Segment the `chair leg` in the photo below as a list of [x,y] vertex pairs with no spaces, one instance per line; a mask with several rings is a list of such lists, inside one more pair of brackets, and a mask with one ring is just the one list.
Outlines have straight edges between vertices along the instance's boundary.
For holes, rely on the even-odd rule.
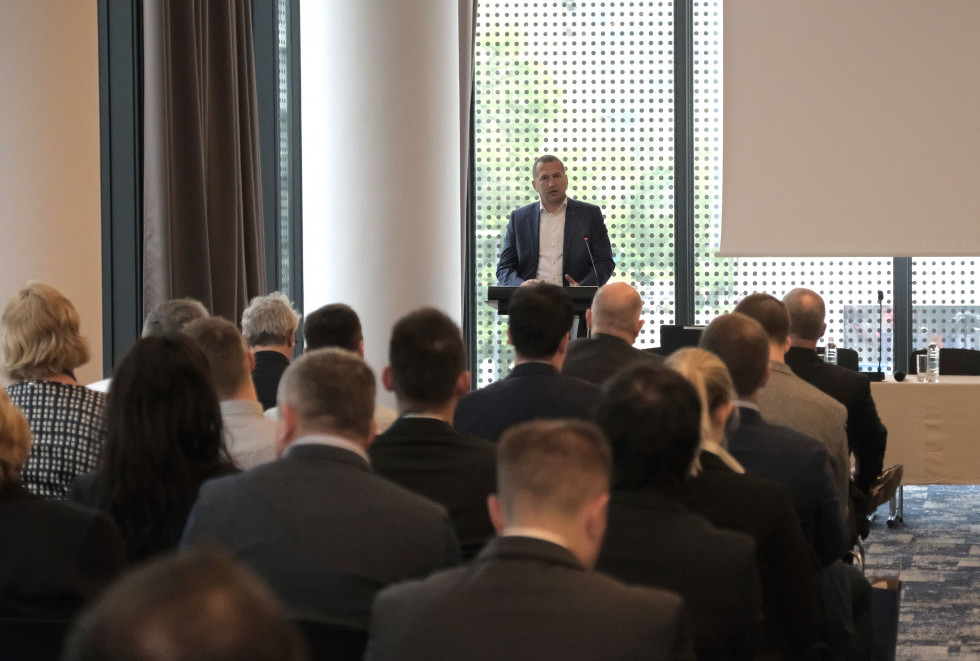
[[893,494],[889,501],[889,516],[886,525],[890,528],[900,523],[904,523],[904,485],[900,484],[895,494]]

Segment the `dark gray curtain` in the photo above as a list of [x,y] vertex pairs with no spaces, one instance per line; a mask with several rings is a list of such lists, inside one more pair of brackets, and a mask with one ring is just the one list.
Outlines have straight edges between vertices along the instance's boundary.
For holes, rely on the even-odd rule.
[[251,296],[266,293],[257,108],[253,54],[251,4],[249,0],[144,0],[144,241],[143,270],[144,313],[163,300],[187,295],[201,300],[215,314],[237,321]]

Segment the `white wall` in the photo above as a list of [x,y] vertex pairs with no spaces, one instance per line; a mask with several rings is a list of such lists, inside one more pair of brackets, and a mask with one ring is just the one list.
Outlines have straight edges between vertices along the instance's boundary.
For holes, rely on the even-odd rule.
[[462,232],[460,194],[459,14],[457,0],[309,0],[301,4],[302,26],[303,205],[305,310],[309,312],[326,303],[345,302],[358,311],[364,330],[367,363],[377,372],[385,363],[391,325],[403,314],[424,305],[437,306],[459,322],[462,302]]
[[80,310],[83,333],[91,345],[91,362],[76,372],[81,383],[101,379],[102,353],[102,317],[98,47],[97,0],[1,0],[0,5],[0,307],[29,280],[41,280],[60,288]]

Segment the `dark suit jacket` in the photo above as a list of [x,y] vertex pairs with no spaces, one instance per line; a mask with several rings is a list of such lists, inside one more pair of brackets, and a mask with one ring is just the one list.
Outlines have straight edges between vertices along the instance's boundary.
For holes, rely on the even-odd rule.
[[7,484],[0,488],[0,617],[67,619],[72,616],[114,578],[125,567],[126,559],[122,537],[114,524],[104,515],[67,502],[42,499],[32,495],[19,484]]
[[[595,286],[605,284],[613,272],[615,265],[612,256],[610,243],[601,210],[597,206],[568,198],[566,210],[563,256],[563,274],[569,275],[581,285]],[[498,284],[505,286],[517,286],[526,280],[533,279],[537,274],[540,251],[539,233],[540,217],[540,201],[513,211],[507,225],[503,246],[497,267]],[[586,236],[592,251],[592,260],[585,242]],[[591,260],[595,261],[595,271]]]
[[291,362],[279,351],[259,351],[254,354],[255,358],[255,367],[252,373],[252,377],[259,400],[265,410],[276,406],[278,386],[282,375]]
[[782,657],[796,658],[819,642],[822,622],[822,617],[816,572],[811,562],[810,549],[796,514],[790,493],[783,485],[771,480],[733,471],[718,456],[703,450],[700,454],[701,472],[687,482],[681,496],[682,503],[692,511],[703,516],[716,526],[750,535],[756,541],[756,556],[761,578],[766,620],[767,644],[782,652]]
[[363,458],[348,449],[318,445],[300,445],[289,448],[280,459],[253,468],[241,474],[211,481],[202,486],[180,545],[217,541],[263,576],[295,616],[366,628],[372,599],[380,588],[398,581],[425,576],[432,571],[459,562],[459,546],[444,508],[374,474]]
[[759,641],[763,617],[761,592],[753,539],[749,536],[716,528],[705,519],[683,508],[677,500],[666,496],[651,487],[634,491],[614,491],[610,502],[608,528],[596,568],[629,583],[648,585],[675,591],[682,596],[692,617],[694,646],[699,659],[747,659]]
[[728,449],[749,473],[777,481],[789,489],[804,533],[813,550],[816,568],[824,567],[841,558],[849,547],[849,536],[841,514],[838,493],[826,446],[817,440],[789,429],[765,422],[759,412],[749,407],[739,407],[739,423],[737,429],[729,431]]
[[475,661],[560,659],[566,661],[669,659],[693,659],[682,616],[682,600],[675,594],[660,590],[626,586],[606,576],[586,570],[571,552],[550,542],[526,537],[503,537],[490,542],[474,563],[435,574],[424,581],[415,581],[388,588],[380,594],[373,608],[368,658],[374,661],[432,661],[465,659]]
[[814,350],[798,347],[791,347],[785,356],[785,361],[799,377],[845,405],[848,413],[847,426],[847,435],[850,451],[854,454],[858,470],[855,479],[855,483],[863,492],[868,490],[882,470],[887,438],[887,430],[880,420],[872,397],[868,377],[860,373],[822,361]]
[[464,559],[472,558],[495,533],[487,508],[487,496],[496,491],[496,446],[487,441],[458,434],[447,422],[433,418],[403,417],[397,419],[387,431],[377,437],[369,449],[372,465],[378,474],[410,490],[433,500],[446,508],[454,524]]
[[613,375],[625,367],[638,363],[663,363],[663,358],[655,354],[635,348],[624,340],[614,336],[598,333],[589,338],[577,339],[571,342],[561,372],[563,376],[574,378],[601,385]]
[[590,419],[594,407],[598,401],[601,390],[596,385],[573,379],[562,377],[554,367],[546,363],[530,362],[516,365],[507,377],[463,397],[457,407],[453,426],[461,433],[496,442],[505,430],[518,423],[538,418],[552,419],[565,418]]

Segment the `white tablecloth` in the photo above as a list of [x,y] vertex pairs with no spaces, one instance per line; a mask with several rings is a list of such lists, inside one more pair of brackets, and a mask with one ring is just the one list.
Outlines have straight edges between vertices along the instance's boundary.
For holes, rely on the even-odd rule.
[[892,380],[870,384],[880,417],[888,429],[888,442],[884,466],[900,463],[904,465],[904,484],[920,485],[935,484],[980,484],[980,377],[964,376],[940,376],[939,383],[918,383],[913,373],[901,384]]

